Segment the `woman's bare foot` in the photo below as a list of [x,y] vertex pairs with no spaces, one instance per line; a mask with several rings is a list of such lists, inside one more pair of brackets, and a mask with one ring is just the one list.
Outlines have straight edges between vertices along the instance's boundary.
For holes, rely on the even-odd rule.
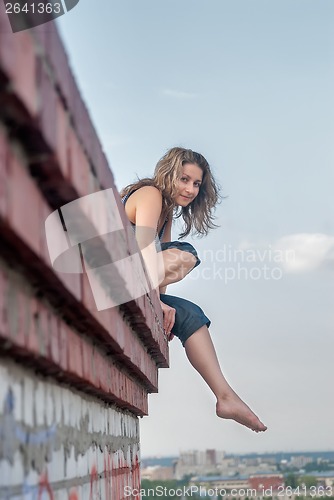
[[217,398],[216,410],[217,416],[227,419],[232,419],[256,432],[264,431],[268,429],[267,428],[252,411],[237,395],[233,390],[228,394],[218,399]]

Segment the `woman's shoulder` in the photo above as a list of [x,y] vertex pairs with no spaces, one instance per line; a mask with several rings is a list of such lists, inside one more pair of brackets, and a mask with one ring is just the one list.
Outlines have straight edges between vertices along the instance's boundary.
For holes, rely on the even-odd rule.
[[142,199],[147,199],[151,201],[161,201],[162,199],[162,195],[160,190],[157,187],[148,185],[147,186],[143,186],[137,189],[133,192],[132,197],[136,198],[137,200]]

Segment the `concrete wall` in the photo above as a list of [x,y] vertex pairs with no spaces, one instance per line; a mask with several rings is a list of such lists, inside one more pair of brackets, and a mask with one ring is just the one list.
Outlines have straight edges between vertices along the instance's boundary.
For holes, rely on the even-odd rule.
[[124,498],[124,487],[128,485],[138,488],[140,481],[140,470],[138,418],[132,413],[121,410],[115,406],[101,402],[95,398],[56,383],[51,379],[43,379],[30,370],[10,361],[3,361],[0,367],[1,384],[0,393],[3,409],[0,419],[1,447],[0,475],[1,479],[0,498],[24,498],[95,499]]
[[113,308],[98,312],[86,273],[57,273],[51,265],[45,235],[45,220],[53,212],[65,204],[86,195],[109,189],[113,191],[123,226],[129,256],[139,250],[124,212],[106,159],[70,69],[65,52],[54,25],[50,23],[37,28],[13,34],[4,10],[4,3],[0,3],[0,337],[0,498],[49,499],[124,499],[124,486],[139,487],[140,451],[138,417],[147,414],[147,396],[158,389],[158,368],[168,366],[168,347],[162,328],[162,314],[157,296],[150,293]]

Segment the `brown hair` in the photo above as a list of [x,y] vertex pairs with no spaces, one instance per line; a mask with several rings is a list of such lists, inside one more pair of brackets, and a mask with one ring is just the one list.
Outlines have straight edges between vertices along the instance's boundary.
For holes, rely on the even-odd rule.
[[[125,187],[120,194],[122,198],[129,193],[144,186],[151,185],[159,189],[162,194],[163,201],[162,208],[162,219],[169,218],[175,213],[174,217],[178,218],[182,216],[185,224],[184,231],[179,235],[179,239],[183,238],[191,232],[196,235],[202,236],[208,234],[209,230],[219,226],[213,223],[214,218],[213,211],[216,205],[220,200],[219,192],[220,188],[216,182],[211,172],[210,166],[204,156],[189,149],[178,147],[174,147],[166,152],[166,154],[158,161],[152,178],[145,178],[140,180]],[[182,166],[187,163],[192,163],[197,165],[202,170],[203,174],[202,182],[197,196],[187,207],[175,207],[173,200],[177,192],[177,182],[182,174]]]

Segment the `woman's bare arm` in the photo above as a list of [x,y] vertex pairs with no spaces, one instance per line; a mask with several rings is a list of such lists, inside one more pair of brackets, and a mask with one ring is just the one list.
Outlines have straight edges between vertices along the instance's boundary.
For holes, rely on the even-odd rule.
[[158,222],[160,218],[162,206],[162,196],[159,190],[152,186],[146,186],[139,189],[133,196],[131,211],[136,227],[136,237],[138,245],[140,249],[153,287],[159,297],[159,284],[164,280],[164,267],[163,258],[161,252],[157,253],[155,240],[157,231]]
[[[171,241],[171,237],[172,221],[172,216],[168,221],[166,225],[164,235],[161,241],[161,243],[167,243]],[[165,287],[160,287],[159,291],[160,291],[161,294],[165,294],[166,293],[167,285],[163,286]]]
[[[145,186],[137,191],[131,196],[137,196],[133,200],[135,204],[135,212],[136,238],[153,285],[158,296],[160,295],[159,284],[164,280],[164,267],[163,258],[160,251],[157,255],[155,244],[155,238],[162,208],[162,196],[159,190],[153,186]],[[164,329],[169,335],[175,321],[175,309],[167,305],[160,301],[163,312],[163,317]],[[171,230],[167,228],[169,223],[173,222],[169,220],[165,230],[166,236],[170,238]]]
[[135,211],[136,238],[141,249],[150,244],[154,240],[162,208],[162,196],[159,190],[153,186],[144,186],[137,191],[132,195]]
[[165,228],[164,235],[161,241],[162,243],[166,243],[171,242],[171,238],[172,220],[172,216],[168,221]]

